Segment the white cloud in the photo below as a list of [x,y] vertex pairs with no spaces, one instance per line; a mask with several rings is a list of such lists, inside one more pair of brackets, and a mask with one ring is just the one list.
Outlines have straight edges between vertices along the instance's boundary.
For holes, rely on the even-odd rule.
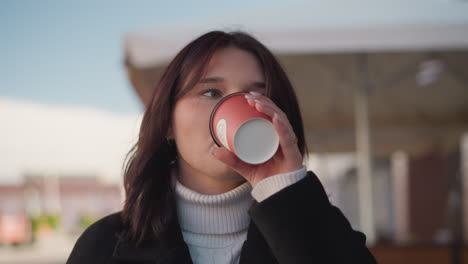
[[0,97],[0,182],[20,182],[24,173],[42,173],[62,175],[95,175],[111,181],[121,181],[122,175],[121,170],[124,158],[131,146],[136,142],[142,115],[119,115],[103,111],[78,107],[51,106]]

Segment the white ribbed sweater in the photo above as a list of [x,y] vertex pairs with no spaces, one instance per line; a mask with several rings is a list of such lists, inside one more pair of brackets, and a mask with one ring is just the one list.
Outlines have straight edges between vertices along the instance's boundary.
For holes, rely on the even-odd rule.
[[228,192],[217,195],[207,195],[198,193],[184,186],[174,176],[177,201],[177,213],[184,240],[188,246],[192,260],[194,264],[229,264],[235,264],[239,263],[241,248],[247,236],[247,231],[250,220],[248,211],[254,200],[260,202],[284,188],[295,183],[305,177],[306,173],[305,166],[299,170],[288,173],[280,174],[269,177],[261,181],[252,189],[251,185],[247,182]]

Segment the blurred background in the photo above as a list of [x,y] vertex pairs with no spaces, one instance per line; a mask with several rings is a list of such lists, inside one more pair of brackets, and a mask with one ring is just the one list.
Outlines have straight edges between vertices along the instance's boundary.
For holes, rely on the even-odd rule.
[[94,221],[121,208],[123,199],[122,182],[122,167],[125,154],[136,141],[145,103],[168,62],[190,40],[209,30],[243,30],[255,36],[272,50],[285,68],[295,87],[300,101],[310,153],[307,166],[319,176],[332,202],[342,210],[355,229],[363,231],[368,236],[368,245],[380,263],[468,263],[468,0],[431,0],[265,1],[66,1],[0,0],[0,263],[64,263],[78,236]]

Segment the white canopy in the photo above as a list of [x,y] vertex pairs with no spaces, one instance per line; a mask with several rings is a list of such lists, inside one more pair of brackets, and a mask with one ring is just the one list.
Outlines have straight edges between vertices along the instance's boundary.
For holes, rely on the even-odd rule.
[[[448,149],[459,143],[459,137],[468,127],[468,24],[461,25],[417,26],[373,28],[327,31],[300,31],[278,32],[271,31],[251,32],[273,50],[285,68],[295,87],[300,100],[308,141],[312,150],[320,152],[333,151],[351,151],[355,150],[353,89],[364,84],[368,86],[369,113],[373,149],[378,155],[398,150],[413,152],[426,151],[430,148]],[[131,81],[141,98],[145,102],[167,63],[187,42],[205,31],[187,30],[175,30],[173,34],[148,32],[128,34],[125,39],[126,61]]]

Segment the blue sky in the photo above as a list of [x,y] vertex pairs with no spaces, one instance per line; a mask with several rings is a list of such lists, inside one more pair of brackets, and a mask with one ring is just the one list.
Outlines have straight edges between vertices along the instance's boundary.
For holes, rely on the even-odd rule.
[[[180,1],[45,1],[4,0],[0,2],[0,96],[50,104],[92,107],[118,113],[136,113],[142,110],[126,78],[123,60],[122,38],[125,33],[144,30],[157,26],[179,24],[225,10],[233,12],[244,7],[238,3],[209,1],[198,4],[194,1],[185,3]],[[261,0],[249,6],[260,5]]]
[[[381,1],[364,0],[360,1],[303,1],[299,0],[291,1],[221,1],[217,0],[195,1],[143,1],[101,0],[97,1],[85,0],[75,1],[0,0],[0,97],[24,100],[46,104],[89,107],[117,113],[141,113],[141,107],[127,80],[123,63],[122,37],[127,33],[146,31],[155,28],[168,28],[179,25],[190,25],[194,22],[208,23],[247,14],[253,21],[242,21],[243,24],[257,22],[275,28],[282,26],[324,26],[355,25],[391,23],[398,20],[403,23],[420,22],[468,22],[466,3],[445,0]],[[262,15],[270,18],[262,20]],[[276,12],[267,12],[267,8]],[[431,6],[428,2],[437,3]]]

